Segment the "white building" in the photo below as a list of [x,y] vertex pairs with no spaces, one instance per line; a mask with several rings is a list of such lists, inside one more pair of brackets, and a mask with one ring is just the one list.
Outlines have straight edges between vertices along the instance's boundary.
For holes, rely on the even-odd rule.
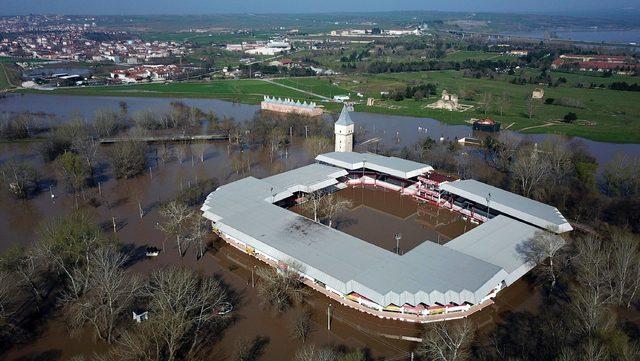
[[335,126],[335,152],[353,152],[353,138],[355,123],[351,119],[348,112],[346,105],[344,105],[338,120],[336,121]]

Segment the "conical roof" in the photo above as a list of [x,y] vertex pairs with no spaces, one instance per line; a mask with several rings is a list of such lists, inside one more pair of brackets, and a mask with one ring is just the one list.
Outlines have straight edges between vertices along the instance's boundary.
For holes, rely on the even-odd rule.
[[337,125],[341,125],[346,126],[354,124],[354,123],[351,119],[346,105],[344,105],[339,117],[335,124]]

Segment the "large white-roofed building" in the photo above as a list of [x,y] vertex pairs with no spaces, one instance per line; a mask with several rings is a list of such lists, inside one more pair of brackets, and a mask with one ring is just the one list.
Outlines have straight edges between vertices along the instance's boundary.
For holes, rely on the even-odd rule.
[[[366,153],[334,152],[318,155],[316,163],[262,179],[249,177],[220,187],[209,195],[202,207],[203,216],[211,221],[216,232],[230,244],[274,266],[282,266],[292,261],[301,265],[300,272],[309,285],[350,306],[381,316],[423,322],[435,319],[463,317],[489,304],[499,291],[515,282],[532,268],[517,252],[517,247],[544,229],[553,228],[558,233],[572,229],[554,208],[475,181],[442,181],[427,200],[423,197],[424,180],[435,171],[428,165],[398,158]],[[445,207],[479,221],[480,225],[442,245],[427,240],[402,255],[394,253],[288,210],[285,205],[295,202],[310,193],[335,191],[354,184],[381,187]],[[491,191],[490,212],[474,212],[463,203],[470,202],[481,208],[482,200]]]

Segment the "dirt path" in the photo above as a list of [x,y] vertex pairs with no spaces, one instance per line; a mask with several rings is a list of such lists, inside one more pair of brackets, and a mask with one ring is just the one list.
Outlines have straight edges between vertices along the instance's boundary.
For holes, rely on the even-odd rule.
[[547,127],[551,126],[558,125],[557,123],[544,123],[546,124],[532,126],[526,127],[519,130],[517,131],[521,132],[532,129],[539,128]]

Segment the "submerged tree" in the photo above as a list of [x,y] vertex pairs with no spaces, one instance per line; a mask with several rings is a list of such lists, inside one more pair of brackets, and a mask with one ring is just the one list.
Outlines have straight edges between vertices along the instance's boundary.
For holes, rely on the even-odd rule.
[[74,192],[83,190],[86,184],[91,171],[90,170],[90,166],[78,155],[72,152],[66,152],[57,158],[54,163],[57,171],[69,189],[73,190]]
[[123,320],[130,316],[131,307],[139,293],[142,283],[136,275],[128,273],[123,269],[128,258],[111,247],[100,247],[89,252],[86,274],[82,275],[85,283],[83,292],[77,299],[71,298],[64,299],[67,318],[73,332],[80,333],[85,330],[85,326],[89,326],[94,330],[96,337],[109,343],[113,342],[116,328]]
[[352,200],[340,198],[334,194],[336,193],[332,193],[324,196],[320,205],[320,212],[323,218],[328,222],[328,226],[332,227],[335,218],[353,206]]
[[259,267],[256,272],[261,281],[258,284],[258,293],[262,306],[270,308],[277,313],[283,312],[292,305],[302,301],[307,292],[301,280],[300,274],[302,265],[295,262],[289,262],[281,269],[277,270],[267,267]]
[[17,198],[26,198],[35,192],[37,188],[38,177],[34,168],[26,162],[22,162],[12,159],[3,164],[1,168],[4,183],[10,193]]
[[147,163],[146,158],[147,146],[144,142],[136,140],[129,140],[113,145],[108,154],[112,168],[116,178],[132,178],[143,172],[146,168]]
[[425,330],[421,343],[417,349],[418,355],[428,360],[445,361],[462,361],[470,358],[470,348],[475,336],[475,330],[473,324],[466,319],[458,321],[436,322],[428,325]]
[[160,209],[160,214],[164,220],[158,225],[158,228],[168,235],[175,236],[176,240],[176,244],[180,255],[182,258],[187,250],[184,243],[185,240],[187,223],[192,216],[192,214],[186,205],[175,201],[171,201]]
[[523,260],[533,267],[537,266],[543,275],[550,280],[551,289],[555,286],[557,278],[558,258],[561,249],[565,243],[562,237],[551,231],[537,231],[534,236],[516,247],[516,250],[520,255]]

